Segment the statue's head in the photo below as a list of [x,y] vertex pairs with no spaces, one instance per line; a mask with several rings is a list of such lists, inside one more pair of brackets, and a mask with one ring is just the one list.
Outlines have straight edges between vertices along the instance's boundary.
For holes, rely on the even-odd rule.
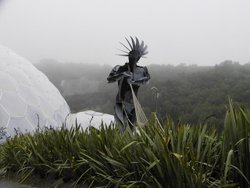
[[133,50],[128,53],[129,62],[134,63],[138,62],[141,56],[140,57],[140,53],[137,52],[139,51]]
[[147,45],[144,45],[144,41],[141,41],[141,44],[136,36],[135,39],[135,41],[131,36],[131,42],[126,38],[125,38],[129,46],[129,47],[120,42],[123,46],[124,47],[125,47],[127,51],[122,50],[120,50],[126,54],[120,54],[118,55],[124,56],[128,56],[130,64],[131,63],[137,63],[141,57],[143,58],[148,53],[147,49]]

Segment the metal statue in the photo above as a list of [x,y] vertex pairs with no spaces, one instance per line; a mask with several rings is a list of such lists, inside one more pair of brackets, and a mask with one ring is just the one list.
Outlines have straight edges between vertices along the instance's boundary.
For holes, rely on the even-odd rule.
[[131,36],[131,42],[126,38],[125,38],[129,46],[127,46],[120,42],[120,44],[128,51],[120,50],[126,54],[117,54],[123,56],[127,56],[129,61],[122,66],[116,65],[111,71],[107,79],[109,83],[118,81],[118,93],[116,97],[116,101],[114,109],[115,113],[115,119],[121,126],[121,131],[124,132],[126,128],[126,125],[128,125],[132,128],[134,123],[136,122],[135,105],[133,101],[131,86],[136,96],[137,96],[138,92],[140,86],[148,82],[150,75],[148,71],[147,67],[138,66],[137,64],[140,58],[145,56],[148,52],[147,49],[147,45],[144,45],[144,41],[139,42],[136,36],[134,40]]

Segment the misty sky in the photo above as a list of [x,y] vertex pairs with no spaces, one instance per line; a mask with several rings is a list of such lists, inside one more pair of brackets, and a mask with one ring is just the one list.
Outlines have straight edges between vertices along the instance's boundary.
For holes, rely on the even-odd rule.
[[91,63],[107,64],[114,65],[124,63],[127,58],[114,55],[120,52],[116,48],[122,48],[118,41],[125,42],[124,36],[138,36],[139,39],[143,39],[148,46],[149,53],[146,59],[142,59],[140,64],[169,64],[176,65],[182,63],[204,65],[214,65],[226,60],[238,61],[242,64],[250,62],[250,0],[123,0],[12,0],[2,0],[0,6],[0,44],[8,47],[35,63],[44,58],[50,58],[65,62],[65,61]]

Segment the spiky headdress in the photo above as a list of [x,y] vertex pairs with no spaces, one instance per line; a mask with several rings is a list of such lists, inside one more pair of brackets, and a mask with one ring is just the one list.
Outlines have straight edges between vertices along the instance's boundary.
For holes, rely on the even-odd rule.
[[133,57],[138,58],[145,57],[146,54],[148,54],[147,47],[147,45],[144,45],[144,41],[142,39],[141,44],[139,41],[137,37],[135,37],[135,41],[131,36],[130,39],[131,37],[131,42],[129,42],[129,40],[125,37],[126,40],[129,46],[130,47],[128,47],[121,42],[119,43],[129,51],[119,50],[121,51],[125,53],[126,54],[119,54],[117,55],[124,56]]

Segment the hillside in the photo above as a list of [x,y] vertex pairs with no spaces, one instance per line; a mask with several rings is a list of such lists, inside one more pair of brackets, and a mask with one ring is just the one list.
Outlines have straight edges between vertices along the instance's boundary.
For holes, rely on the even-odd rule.
[[[158,116],[164,120],[168,115],[177,122],[187,122],[193,124],[207,122],[214,122],[222,124],[226,110],[225,106],[229,96],[235,101],[250,108],[250,90],[249,86],[250,80],[250,64],[241,65],[231,61],[225,61],[218,65],[211,67],[203,67],[194,65],[188,66],[182,64],[177,66],[165,65],[153,65],[147,66],[151,75],[151,79],[148,85],[141,87],[139,94],[139,99],[146,113],[149,114],[153,111],[157,111]],[[108,84],[106,78],[112,68],[110,65],[97,65],[70,63],[62,63],[52,60],[44,60],[35,66],[39,69],[44,72],[62,93],[70,106],[72,111],[79,111],[89,109],[113,114],[113,107],[117,90],[117,84]],[[156,89],[151,89],[154,87],[158,89],[159,96],[156,99]]]

